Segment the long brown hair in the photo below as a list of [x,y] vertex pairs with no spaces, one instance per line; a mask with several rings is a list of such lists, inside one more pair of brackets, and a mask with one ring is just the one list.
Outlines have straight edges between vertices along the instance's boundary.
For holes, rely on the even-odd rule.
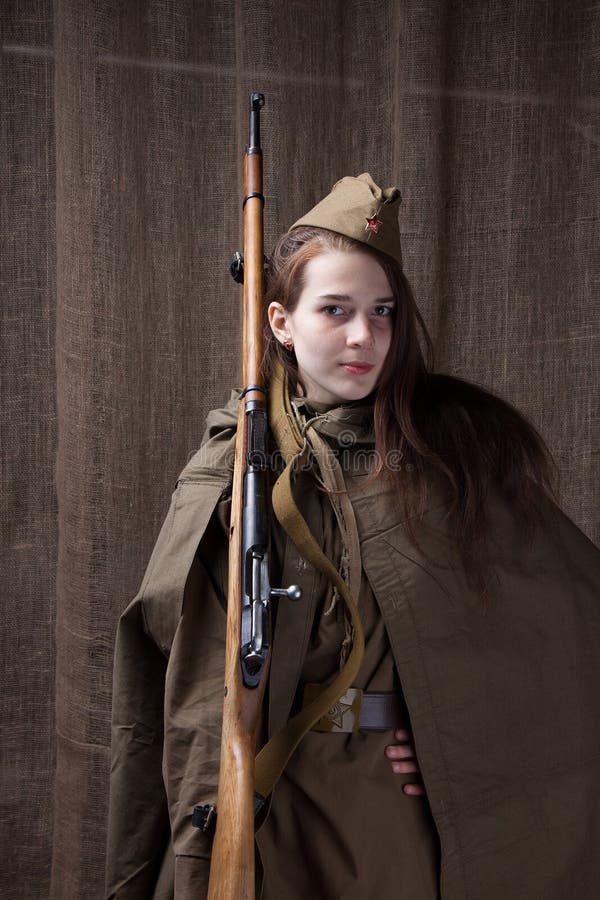
[[[391,344],[377,386],[374,401],[375,446],[381,464],[398,486],[409,523],[425,511],[432,480],[440,484],[447,500],[449,533],[453,534],[464,569],[482,591],[485,587],[491,535],[486,510],[488,497],[492,490],[504,496],[525,532],[530,532],[536,522],[544,496],[553,496],[554,463],[539,433],[514,407],[480,387],[457,378],[433,373],[432,343],[409,284],[398,263],[391,257],[338,233],[314,227],[299,227],[281,237],[269,261],[265,309],[275,300],[292,313],[304,286],[304,270],[309,259],[331,251],[359,252],[373,255],[384,271],[396,300]],[[286,350],[265,324],[265,374],[267,379],[276,359],[287,371],[291,391],[303,390],[293,351]],[[389,458],[402,459],[402,467],[385,465]],[[409,524],[410,533],[416,542],[414,527]]]

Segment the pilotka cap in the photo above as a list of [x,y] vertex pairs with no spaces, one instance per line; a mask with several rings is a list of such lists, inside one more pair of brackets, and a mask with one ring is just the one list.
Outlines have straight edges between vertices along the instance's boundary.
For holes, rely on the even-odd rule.
[[397,187],[380,188],[367,172],[356,177],[348,176],[338,181],[327,196],[291,226],[290,231],[299,226],[313,226],[330,230],[367,244],[392,257],[402,266],[401,246],[398,219],[398,208],[401,201],[400,191]]

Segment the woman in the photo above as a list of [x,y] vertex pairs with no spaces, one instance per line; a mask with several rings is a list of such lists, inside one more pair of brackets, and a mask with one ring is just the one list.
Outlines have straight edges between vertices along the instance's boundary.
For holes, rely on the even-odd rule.
[[[591,635],[598,632],[599,553],[549,501],[551,462],[537,433],[510,406],[463,381],[431,374],[418,345],[417,326],[423,327],[401,268],[396,189],[381,190],[368,175],[343,180],[282,238],[272,257],[266,310],[269,326],[265,367],[271,379],[271,416],[276,444],[299,446],[293,494],[313,534],[358,599],[360,626],[326,578],[306,564],[281,526],[272,530],[277,583],[300,582],[303,601],[280,604],[276,620],[266,728],[271,735],[343,667],[358,626],[365,632],[365,652],[353,688],[301,742],[273,793],[270,812],[257,837],[264,870],[264,898],[504,898],[593,898],[600,873],[592,848],[599,835],[597,690],[600,668]],[[189,822],[193,804],[214,800],[217,776],[231,446],[235,428],[235,403],[208,418],[207,442],[184,472],[142,588],[121,620],[116,668],[108,896],[171,896],[173,881],[168,833],[175,848],[175,896],[203,896],[211,842]]]

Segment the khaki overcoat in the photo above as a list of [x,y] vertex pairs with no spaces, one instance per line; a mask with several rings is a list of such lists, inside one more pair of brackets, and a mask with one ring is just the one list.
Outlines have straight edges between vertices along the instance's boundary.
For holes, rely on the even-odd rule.
[[[600,877],[600,553],[557,508],[548,502],[534,537],[527,542],[504,503],[490,499],[494,552],[492,590],[485,601],[469,586],[458,563],[444,523],[444,505],[433,498],[425,516],[408,529],[395,494],[384,478],[359,480],[351,497],[360,536],[362,565],[383,616],[411,720],[417,754],[441,847],[440,887],[442,900],[598,900]],[[225,612],[223,606],[227,576],[226,530],[237,403],[233,399],[227,408],[209,415],[205,444],[182,473],[139,593],[120,619],[115,660],[113,732],[107,883],[107,897],[128,900],[172,897],[174,880],[178,900],[197,900],[207,889],[210,840],[190,824],[193,805],[216,800],[222,697]],[[270,683],[269,731],[276,731],[288,719],[310,633],[318,576],[300,558],[291,542],[283,542],[283,577],[301,583],[303,601],[279,605]],[[318,540],[319,496],[308,474],[297,481],[297,500]]]

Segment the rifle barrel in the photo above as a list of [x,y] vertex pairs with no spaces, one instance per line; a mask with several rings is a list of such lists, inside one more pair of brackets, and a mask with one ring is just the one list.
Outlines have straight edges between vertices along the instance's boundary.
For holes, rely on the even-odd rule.
[[250,110],[249,133],[248,152],[261,152],[260,129],[260,111],[264,105],[264,95],[255,91],[250,96]]

